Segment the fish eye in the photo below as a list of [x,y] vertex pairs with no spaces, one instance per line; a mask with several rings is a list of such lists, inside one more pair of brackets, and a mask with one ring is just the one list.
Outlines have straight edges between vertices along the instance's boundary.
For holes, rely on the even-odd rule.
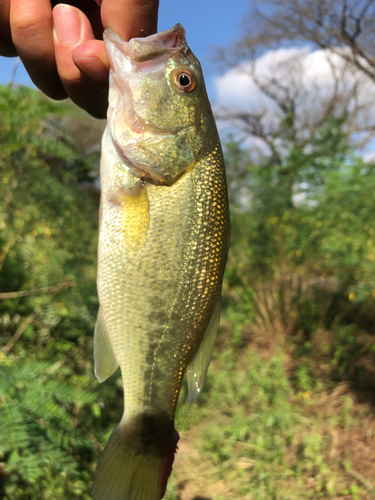
[[190,92],[194,90],[196,86],[196,81],[192,73],[186,70],[180,70],[175,76],[175,83],[177,87],[181,90],[185,92]]

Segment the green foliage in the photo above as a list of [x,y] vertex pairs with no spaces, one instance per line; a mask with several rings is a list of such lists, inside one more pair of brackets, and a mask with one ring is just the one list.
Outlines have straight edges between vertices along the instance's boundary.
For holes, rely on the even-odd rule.
[[[33,334],[36,325],[32,322],[24,337],[33,338],[33,342],[38,342],[41,337],[48,338],[48,330],[64,322],[64,330],[70,327],[72,336],[79,316],[82,323],[90,322],[89,302],[81,300],[85,293],[95,302],[95,269],[92,264],[95,258],[96,244],[96,222],[93,218],[93,205],[76,184],[78,176],[75,170],[69,168],[67,162],[73,162],[77,155],[76,141],[64,133],[64,127],[69,128],[69,123],[74,123],[74,118],[66,118],[72,113],[69,107],[51,103],[29,89],[21,88],[15,92],[3,86],[0,96],[0,108],[1,118],[0,139],[2,146],[0,154],[0,287],[2,291],[32,290],[57,285],[59,290],[52,289],[50,294],[33,294],[1,302],[6,311],[2,318],[4,341],[8,340],[21,327],[22,319],[38,309],[39,340]],[[22,343],[15,348],[22,348]],[[59,130],[60,123],[63,130]]]
[[[184,435],[194,433],[194,446],[200,453],[190,450],[189,442],[182,438],[181,447],[182,458],[176,464],[177,471],[168,489],[166,500],[182,498],[190,492],[189,498],[235,499],[243,498],[268,500],[272,498],[280,500],[294,499],[345,498],[350,493],[364,499],[372,499],[371,479],[367,482],[342,455],[338,455],[333,448],[331,434],[338,435],[346,429],[355,433],[358,422],[353,418],[354,402],[350,396],[332,395],[328,398],[323,392],[315,396],[305,387],[295,394],[285,373],[286,358],[279,349],[268,359],[262,357],[253,348],[237,352],[227,349],[217,353],[209,371],[207,387],[198,405],[193,405],[188,411],[185,406],[180,405],[177,418],[178,429],[184,426]],[[183,453],[186,446],[189,451],[187,456]],[[185,493],[185,483],[190,486]]]
[[0,496],[17,500],[36,498],[45,500],[89,498],[93,464],[101,447],[97,439],[105,440],[112,424],[101,417],[101,408],[109,404],[108,417],[121,410],[115,381],[108,383],[105,393],[94,379],[92,359],[92,337],[98,305],[96,289],[97,205],[88,193],[95,191],[93,182],[98,174],[100,141],[103,126],[67,103],[54,103],[31,89],[0,87],[0,281],[0,330],[1,342],[0,375],[0,454]]
[[[240,359],[238,354],[228,349],[219,354],[213,363],[214,367],[209,376],[206,389],[197,407],[191,407],[188,412],[184,405],[179,408],[177,423],[189,427],[193,424],[199,413],[201,418],[206,416],[208,412],[215,415],[221,422],[225,421],[225,425],[221,425],[219,430],[214,426],[205,430],[204,434],[207,439],[203,439],[201,443],[206,452],[212,451],[215,455],[211,458],[218,463],[231,457],[231,452],[238,442],[253,442],[259,450],[275,454],[275,461],[283,450],[277,444],[281,434],[293,426],[294,417],[287,412],[290,387],[284,373],[282,356],[279,352],[270,363],[265,363],[252,352],[248,353],[246,359]],[[224,451],[219,447],[217,441],[227,441]],[[238,369],[246,365],[246,370]],[[192,419],[189,425],[189,418]]]
[[[254,280],[271,278],[293,271],[314,260],[319,249],[322,232],[320,216],[324,214],[332,221],[340,208],[335,204],[336,214],[327,213],[332,198],[325,195],[332,192],[332,182],[340,192],[352,184],[347,184],[347,178],[360,168],[358,159],[351,160],[347,138],[343,130],[343,120],[330,119],[312,138],[307,146],[292,145],[279,164],[272,159],[266,159],[258,165],[252,165],[244,162],[244,151],[230,143],[227,147],[229,154],[227,160],[229,172],[232,163],[241,164],[248,172],[252,180],[248,187],[247,206],[233,214],[233,256],[240,272]],[[358,176],[358,182],[367,182]]]
[[[310,355],[313,347],[312,339],[317,328],[336,329],[330,341],[336,365],[335,373],[348,374],[348,361],[355,350],[360,351],[362,343],[356,339],[364,329],[371,333],[374,320],[375,278],[375,222],[373,216],[375,208],[375,163],[366,163],[351,150],[345,127],[345,119],[327,119],[307,145],[292,144],[279,163],[267,158],[257,166],[245,161],[246,153],[232,142],[228,144],[228,168],[242,166],[252,178],[245,207],[232,213],[232,246],[225,280],[229,288],[237,287],[236,295],[250,305],[248,320],[253,316],[258,327],[280,333],[292,345],[299,356]],[[348,323],[354,332],[352,341],[342,333]],[[246,298],[249,288],[253,294]]]
[[54,498],[49,484],[51,477],[60,478],[60,487],[66,481],[75,484],[73,489],[76,495],[82,494],[86,487],[83,479],[89,480],[90,476],[89,472],[78,474],[79,453],[93,445],[93,438],[77,426],[72,416],[73,409],[95,401],[96,395],[82,389],[78,389],[72,381],[70,368],[60,369],[56,375],[56,369],[51,363],[26,360],[15,362],[5,358],[0,367],[0,396],[2,403],[0,410],[1,427],[0,432],[0,450],[7,464],[6,472],[7,476],[5,490],[10,499],[26,498],[30,495],[40,498],[48,498],[47,491]]

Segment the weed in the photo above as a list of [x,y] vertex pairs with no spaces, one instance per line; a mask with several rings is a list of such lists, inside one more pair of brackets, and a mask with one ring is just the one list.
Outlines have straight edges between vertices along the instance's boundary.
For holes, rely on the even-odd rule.
[[[331,395],[327,393],[317,393],[309,389],[310,376],[305,369],[299,371],[299,385],[297,395],[292,389],[284,371],[285,355],[279,350],[268,360],[261,359],[258,351],[248,348],[243,351],[227,349],[220,353],[216,352],[208,376],[208,389],[203,392],[200,403],[189,408],[180,403],[177,419],[177,427],[183,426],[188,434],[187,438],[182,437],[175,465],[180,484],[172,477],[166,500],[205,498],[213,500],[262,499],[289,500],[335,498],[360,498],[364,500],[371,498],[371,480],[364,479],[368,484],[361,483],[351,465],[347,463],[347,469],[341,466],[340,458],[350,456],[350,449],[340,448],[340,440],[337,436],[342,432],[358,432],[358,422],[353,418],[354,402],[350,396],[339,391]],[[366,447],[366,452],[375,459],[374,452]],[[306,397],[300,397],[303,391],[310,391]],[[332,412],[338,417],[333,418]]]

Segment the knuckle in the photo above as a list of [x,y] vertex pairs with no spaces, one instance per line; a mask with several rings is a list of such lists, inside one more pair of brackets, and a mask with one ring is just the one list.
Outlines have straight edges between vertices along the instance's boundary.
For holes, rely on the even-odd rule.
[[20,42],[27,40],[29,44],[33,39],[38,38],[42,36],[45,38],[46,32],[50,32],[52,38],[52,22],[51,17],[47,16],[39,15],[40,16],[31,15],[18,18],[13,20],[11,28],[12,30],[12,37],[15,43]]

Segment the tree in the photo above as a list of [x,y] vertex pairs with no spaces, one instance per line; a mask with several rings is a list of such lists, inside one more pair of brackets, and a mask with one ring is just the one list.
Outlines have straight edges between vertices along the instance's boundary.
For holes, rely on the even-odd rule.
[[375,43],[373,35],[373,23],[375,15],[375,0],[269,0],[261,3],[261,7],[257,7],[257,2],[249,2],[251,7],[245,24],[246,28],[246,34],[238,45],[245,51],[254,51],[262,47],[268,48],[288,42],[307,42],[324,49],[331,51],[339,56],[373,80],[375,80]]
[[[272,0],[258,9],[254,7],[245,23],[246,33],[235,45],[233,52],[237,56],[229,62],[235,66],[217,80],[218,98],[215,112],[222,125],[241,138],[243,148],[249,153],[251,163],[266,168],[270,176],[278,179],[275,184],[283,185],[290,206],[308,191],[321,186],[323,177],[304,161],[314,156],[314,150],[321,155],[324,144],[316,140],[325,136],[328,124],[338,123],[344,135],[339,139],[362,153],[371,145],[375,128],[375,83],[369,72],[361,69],[371,67],[354,55],[367,49],[366,56],[370,61],[373,53],[369,31],[369,24],[373,2],[360,2],[322,1]],[[242,206],[251,198],[252,182],[248,176],[245,183],[236,183],[230,172],[231,199],[241,200]],[[293,150],[302,152],[305,159],[298,165],[292,166],[290,155]],[[344,40],[348,45],[351,38],[352,57],[348,56],[349,46],[344,46]],[[309,45],[290,46],[302,41],[309,41]],[[236,177],[243,177],[236,166]],[[357,30],[349,35],[342,34],[354,30],[354,24]],[[277,44],[284,43],[289,45],[276,48]],[[322,35],[329,32],[330,38]]]
[[216,115],[218,119],[240,131],[242,136],[247,138],[247,145],[255,160],[257,156],[267,156],[280,163],[284,151],[292,144],[307,145],[310,139],[322,126],[328,117],[344,118],[348,137],[356,148],[364,149],[372,139],[375,126],[375,108],[372,103],[375,96],[375,86],[373,81],[358,71],[353,72],[353,68],[339,56],[327,50],[312,51],[307,47],[296,47],[287,49],[281,48],[271,51],[251,60],[251,49],[247,55],[250,60],[241,62],[217,80],[218,93]]

